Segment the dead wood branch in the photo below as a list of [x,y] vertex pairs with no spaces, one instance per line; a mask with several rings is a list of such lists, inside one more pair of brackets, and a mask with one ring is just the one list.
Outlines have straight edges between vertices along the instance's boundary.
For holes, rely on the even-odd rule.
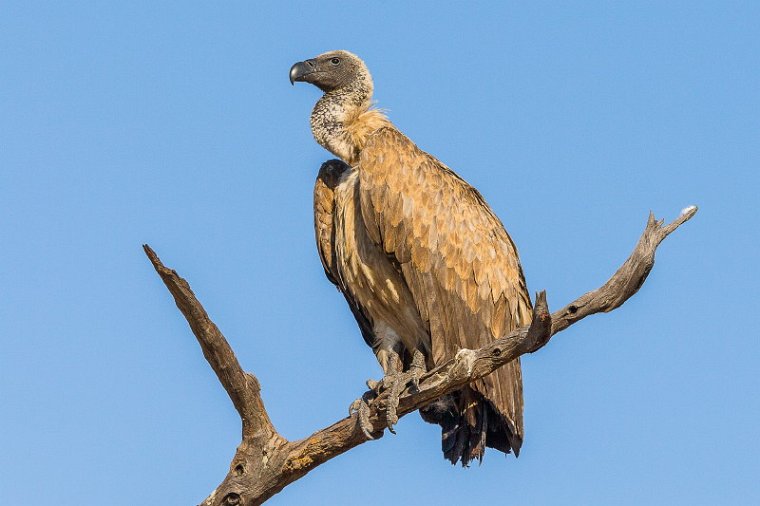
[[204,356],[211,366],[230,397],[242,420],[243,437],[269,438],[276,433],[267,413],[260,395],[260,386],[255,376],[244,372],[229,344],[218,328],[211,320],[205,310],[192,291],[187,281],[177,275],[176,271],[165,267],[156,254],[148,245],[143,245],[144,251],[174,298],[177,306],[186,318],[202,349]]
[[[261,398],[259,384],[255,376],[243,371],[227,341],[196,298],[187,282],[174,271],[165,267],[152,249],[145,244],[145,251],[156,270],[173,296],[178,307],[187,320],[201,347],[206,358],[230,397],[242,420],[242,441],[232,461],[227,477],[201,506],[258,505],[324,462],[368,440],[357,423],[356,413],[299,441],[288,441],[278,434],[270,420]],[[684,210],[676,220],[665,226],[650,214],[646,227],[631,255],[603,286],[580,297],[562,309],[550,315],[544,291],[537,294],[533,320],[529,326],[518,329],[480,349],[460,351],[455,358],[425,374],[419,383],[419,390],[413,393],[406,391],[402,394],[397,412],[399,417],[414,411],[474,380],[489,374],[499,367],[526,353],[531,353],[546,345],[552,336],[589,315],[614,310],[639,290],[653,266],[656,248],[666,236],[697,213],[697,208],[693,206]],[[370,421],[374,427],[383,426],[382,396],[370,404]]]

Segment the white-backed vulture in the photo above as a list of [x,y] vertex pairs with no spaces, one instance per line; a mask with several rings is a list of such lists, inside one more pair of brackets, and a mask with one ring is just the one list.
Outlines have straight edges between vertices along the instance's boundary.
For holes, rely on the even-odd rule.
[[[452,358],[462,348],[475,349],[531,321],[532,308],[515,246],[501,223],[477,191],[437,159],[423,151],[397,129],[382,112],[371,108],[373,81],[363,61],[348,51],[332,51],[293,65],[289,79],[314,84],[324,92],[311,113],[311,129],[317,142],[340,159],[326,162],[319,172],[314,193],[315,227],[319,254],[328,278],[343,292],[365,338],[382,366],[385,376],[376,389],[391,389],[394,395],[425,371]],[[486,446],[517,455],[523,439],[523,406],[521,368],[517,359],[489,375],[421,410],[423,420],[441,425],[444,457],[466,466],[474,458],[482,459]],[[389,415],[389,427],[397,419],[394,412]]]

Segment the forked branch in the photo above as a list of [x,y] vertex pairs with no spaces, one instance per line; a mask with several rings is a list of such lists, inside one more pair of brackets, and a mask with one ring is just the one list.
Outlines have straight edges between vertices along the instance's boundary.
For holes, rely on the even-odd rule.
[[[264,407],[258,382],[254,376],[243,371],[228,343],[196,298],[187,282],[174,271],[165,267],[152,249],[145,244],[145,252],[173,296],[178,307],[187,320],[200,345],[206,358],[230,397],[242,420],[242,441],[232,461],[227,477],[201,506],[244,505],[258,505],[324,462],[369,440],[359,426],[356,413],[298,441],[287,441],[277,433]],[[544,291],[537,294],[531,325],[518,329],[478,350],[462,350],[451,360],[426,373],[420,381],[418,391],[402,393],[397,411],[399,417],[414,411],[476,379],[486,376],[499,367],[526,353],[532,353],[546,345],[552,336],[591,314],[613,311],[639,290],[653,266],[656,248],[667,236],[697,213],[697,208],[693,206],[683,210],[676,220],[667,225],[650,214],[646,227],[631,255],[603,286],[580,297],[550,316]],[[383,396],[370,404],[370,421],[374,427],[384,426]]]

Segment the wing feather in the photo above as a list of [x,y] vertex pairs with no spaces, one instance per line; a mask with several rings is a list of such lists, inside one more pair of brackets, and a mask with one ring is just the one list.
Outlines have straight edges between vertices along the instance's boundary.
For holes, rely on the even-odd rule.
[[[460,348],[478,348],[529,321],[532,309],[516,249],[501,223],[477,191],[435,158],[417,148],[411,141],[394,128],[385,127],[370,136],[361,154],[359,165],[361,213],[371,237],[399,262],[404,279],[411,291],[422,319],[429,324],[434,364],[451,359]],[[519,359],[472,384],[508,422],[513,435],[522,439],[522,384]]]
[[366,342],[371,347],[376,340],[371,319],[368,314],[360,304],[343,285],[337,263],[336,246],[341,247],[335,243],[335,191],[344,173],[351,168],[341,160],[329,160],[322,165],[316,180],[314,190],[314,213],[315,235],[320,259],[327,277],[343,294]]

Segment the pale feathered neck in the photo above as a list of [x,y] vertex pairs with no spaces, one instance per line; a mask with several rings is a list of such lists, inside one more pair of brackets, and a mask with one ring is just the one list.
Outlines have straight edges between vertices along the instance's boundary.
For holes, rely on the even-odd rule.
[[326,93],[317,103],[312,111],[311,120],[312,133],[320,145],[352,166],[356,165],[367,140],[372,133],[385,126],[391,126],[390,122],[384,113],[378,109],[371,108],[371,88],[369,93],[363,93],[358,90],[341,90],[337,92]]

